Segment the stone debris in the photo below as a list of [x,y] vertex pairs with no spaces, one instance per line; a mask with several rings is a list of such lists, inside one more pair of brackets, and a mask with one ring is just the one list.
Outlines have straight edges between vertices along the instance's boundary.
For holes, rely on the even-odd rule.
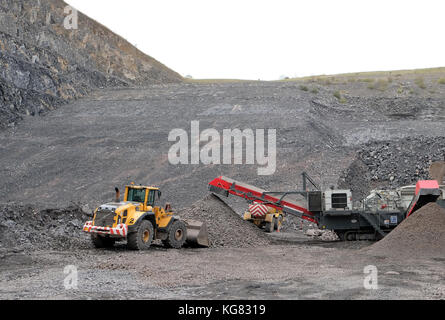
[[332,231],[328,230],[322,230],[322,234],[320,238],[323,241],[335,241],[339,240],[339,239],[336,233]]
[[324,230],[313,228],[306,230],[305,235],[306,235],[315,239],[318,239],[324,241],[334,241],[339,240],[338,236],[335,233],[335,232],[328,230]]
[[265,232],[249,222],[244,220],[218,197],[210,193],[208,196],[196,202],[190,207],[178,212],[179,216],[184,219],[192,219],[206,222],[208,228],[210,244],[211,247],[256,247],[269,245],[270,241],[266,237]]
[[322,235],[323,233],[323,231],[319,229],[308,229],[305,233],[305,235],[313,237],[318,237]]
[[28,205],[7,204],[0,206],[0,248],[10,249],[15,248],[32,250],[39,249],[56,249],[64,250],[72,248],[82,248],[91,247],[88,235],[82,232],[83,223],[92,218],[75,205],[61,209],[52,209],[38,210]]

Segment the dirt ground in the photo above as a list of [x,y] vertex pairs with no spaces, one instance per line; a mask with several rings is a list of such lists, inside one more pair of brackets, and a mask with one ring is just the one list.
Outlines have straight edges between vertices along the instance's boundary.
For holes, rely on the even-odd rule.
[[[444,257],[419,260],[401,260],[361,254],[361,248],[370,244],[369,242],[322,242],[294,234],[276,235],[275,245],[257,248],[224,248],[173,250],[156,247],[144,252],[131,252],[122,247],[106,250],[85,249],[70,251],[59,251],[11,252],[3,256],[0,262],[0,299],[219,299],[445,299]],[[375,265],[378,271],[378,289],[364,289],[365,274],[364,267],[368,265]],[[64,289],[64,268],[68,265],[76,266],[78,273],[77,289]]]

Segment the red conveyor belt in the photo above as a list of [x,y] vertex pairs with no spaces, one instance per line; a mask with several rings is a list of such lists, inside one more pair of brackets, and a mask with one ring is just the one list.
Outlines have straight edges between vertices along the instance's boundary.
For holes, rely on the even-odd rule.
[[[280,202],[282,195],[273,193],[273,195],[267,194],[263,196],[263,194],[267,191],[242,182],[237,181],[223,176],[221,176],[211,181],[208,185],[224,190],[230,194],[249,200],[264,204],[274,208],[282,210],[287,213],[295,212],[296,211],[301,214],[301,218],[316,223],[318,222],[314,218],[314,214],[303,207],[301,201],[283,198]],[[291,210],[287,210],[288,207]]]

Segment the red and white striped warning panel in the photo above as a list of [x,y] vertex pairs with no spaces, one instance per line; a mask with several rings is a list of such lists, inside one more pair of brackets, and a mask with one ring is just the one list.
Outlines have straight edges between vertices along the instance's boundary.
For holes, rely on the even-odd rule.
[[105,227],[97,226],[93,226],[93,222],[91,221],[87,221],[84,226],[83,229],[84,232],[103,234],[113,235],[118,236],[126,237],[126,236],[128,232],[128,226],[124,224],[120,224],[116,226],[116,228]]
[[249,205],[249,211],[251,214],[253,216],[257,218],[263,217],[267,214],[269,210],[268,206],[261,204],[255,203],[251,205]]

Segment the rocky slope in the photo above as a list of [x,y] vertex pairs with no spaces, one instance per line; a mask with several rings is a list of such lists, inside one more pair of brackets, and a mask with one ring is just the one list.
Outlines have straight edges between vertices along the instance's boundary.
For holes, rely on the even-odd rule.
[[25,115],[39,115],[69,100],[83,96],[93,89],[101,87],[137,85],[178,82],[183,81],[181,76],[140,51],[126,41],[103,26],[79,12],[78,17],[78,29],[64,29],[64,19],[68,16],[63,12],[67,4],[60,0],[31,0],[27,1],[3,0],[0,3],[0,128],[13,124]]
[[[164,200],[170,202],[174,209],[186,208],[208,193],[207,183],[221,174],[269,190],[295,190],[301,187],[301,172],[306,171],[323,189],[339,185],[339,176],[356,158],[362,149],[366,150],[376,142],[375,149],[389,141],[406,141],[417,138],[421,141],[438,141],[425,149],[418,143],[413,151],[415,155],[431,155],[431,160],[441,160],[441,139],[444,135],[443,120],[438,116],[444,109],[445,86],[437,88],[430,100],[438,103],[426,103],[430,97],[412,96],[399,112],[407,113],[418,105],[422,114],[411,113],[411,119],[402,119],[391,116],[395,110],[392,104],[381,103],[377,112],[367,101],[377,100],[382,96],[392,97],[392,92],[381,92],[364,88],[360,103],[352,103],[352,89],[346,103],[339,103],[332,93],[350,84],[320,85],[317,93],[302,90],[296,82],[253,82],[225,83],[152,85],[145,88],[104,89],[49,113],[44,117],[28,118],[20,126],[0,133],[0,201],[14,201],[62,208],[72,200],[93,207],[112,199],[114,187],[133,182],[161,186]],[[200,132],[211,127],[222,133],[224,129],[264,129],[277,128],[276,172],[269,176],[259,176],[257,172],[260,165],[233,164],[219,165],[172,165],[168,160],[168,151],[174,143],[167,140],[172,128],[182,128],[189,134],[192,120],[200,120]],[[371,187],[383,187],[391,177],[384,172],[407,174],[398,167],[392,169],[392,164],[407,160],[408,178],[415,180],[415,166],[429,161],[418,163],[404,144],[396,154],[398,144],[394,143],[395,147],[378,151],[385,167],[377,171],[378,178]],[[121,124],[123,119],[139,130],[130,130]],[[394,97],[395,104],[399,104],[399,98]],[[362,180],[352,179],[351,183]]]
[[357,153],[356,159],[351,164],[341,175],[338,183],[340,187],[351,189],[356,200],[359,200],[368,195],[369,190],[376,188],[379,189],[389,189],[407,185],[415,185],[418,180],[432,179],[429,173],[430,165],[434,162],[443,160],[445,155],[445,137],[441,136],[437,137],[431,137],[419,136],[417,137],[409,137],[402,139],[382,141],[375,141],[362,145]]

